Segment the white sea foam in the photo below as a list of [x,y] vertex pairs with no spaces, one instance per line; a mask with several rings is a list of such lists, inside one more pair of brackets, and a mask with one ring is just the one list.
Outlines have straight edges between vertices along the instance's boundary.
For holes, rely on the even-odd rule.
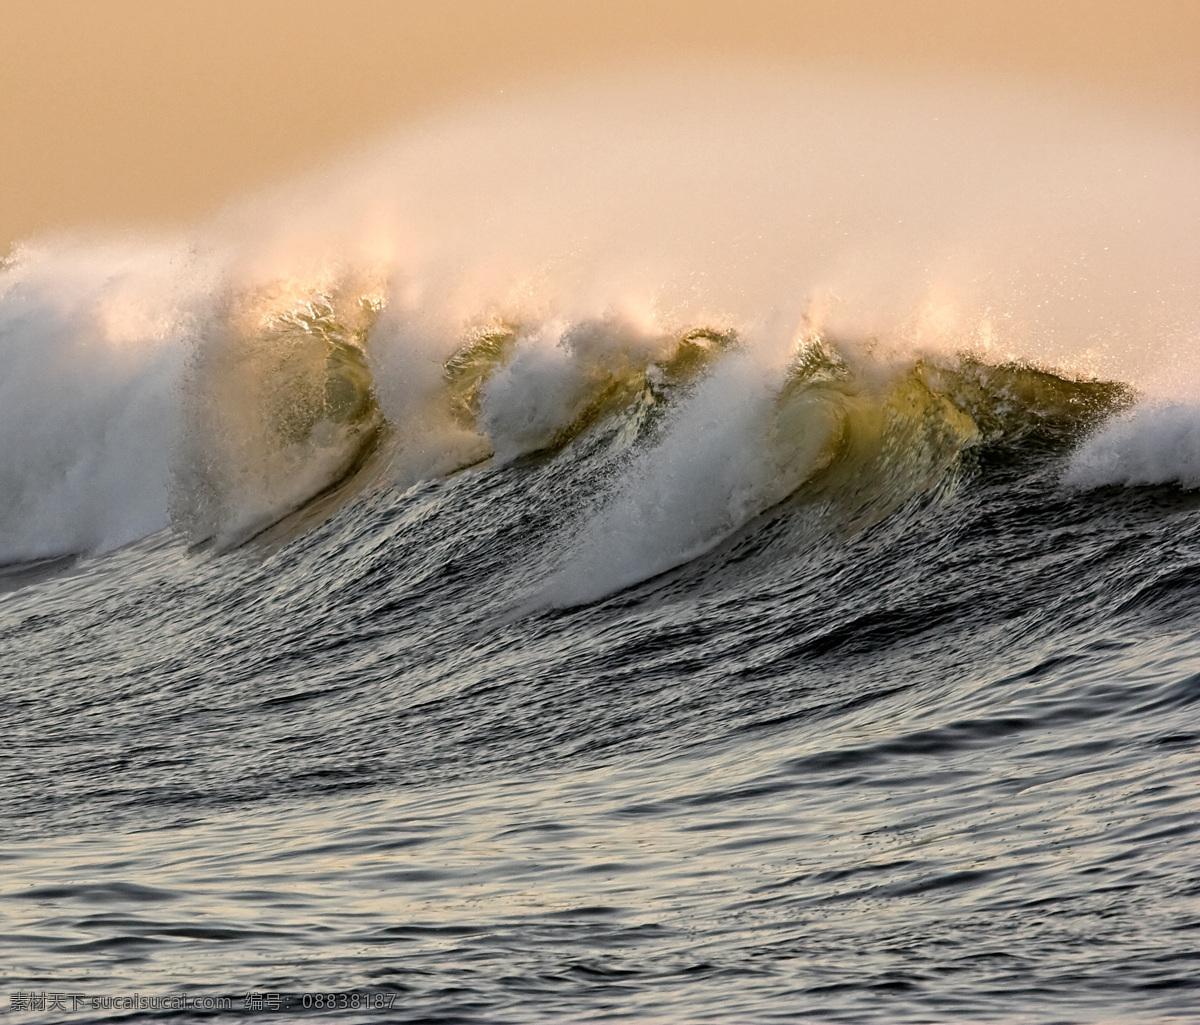
[[562,344],[563,324],[552,322],[523,340],[511,360],[490,379],[485,390],[482,424],[499,461],[504,461],[548,446],[560,431],[572,422],[588,398],[588,379],[584,368],[571,350]]
[[1105,425],[1074,452],[1064,475],[1064,483],[1085,488],[1118,485],[1178,484],[1186,488],[1200,488],[1200,405],[1192,403],[1147,404]]
[[178,385],[192,325],[186,316],[204,272],[175,247],[132,245],[94,248],[32,249],[21,252],[0,281],[0,532],[0,564],[116,546],[166,527],[173,444],[178,426]]
[[570,325],[556,319],[523,336],[511,359],[490,378],[485,386],[481,426],[500,462],[551,446],[560,435],[581,416],[607,380],[622,371],[629,360],[648,361],[655,353],[660,338],[641,332],[626,320],[610,318]]

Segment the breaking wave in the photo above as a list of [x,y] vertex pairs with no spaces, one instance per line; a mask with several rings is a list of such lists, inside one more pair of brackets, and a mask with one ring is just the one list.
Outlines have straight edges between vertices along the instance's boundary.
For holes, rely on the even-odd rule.
[[1086,441],[1072,456],[1064,476],[1066,483],[1088,488],[1113,485],[1127,486],[1173,484],[1189,489],[1200,488],[1200,409],[1194,403],[1146,404],[1107,424]]
[[232,208],[184,239],[50,241],[17,247],[0,276],[0,565],[106,550],[168,528],[191,544],[226,550],[267,531],[286,540],[381,481],[402,487],[481,465],[518,468],[525,458],[585,460],[602,448],[585,518],[544,584],[543,599],[560,605],[586,601],[694,558],[781,502],[817,510],[840,530],[855,531],[919,494],[944,489],[979,460],[1048,449],[1061,454],[1064,485],[1199,483],[1195,405],[1182,404],[1196,374],[1198,203],[1190,175],[1199,150],[1188,132],[1124,129],[1071,104],[1035,107],[1018,94],[889,87],[793,73],[709,84],[695,74],[586,90],[440,118],[349,163],[335,175]]

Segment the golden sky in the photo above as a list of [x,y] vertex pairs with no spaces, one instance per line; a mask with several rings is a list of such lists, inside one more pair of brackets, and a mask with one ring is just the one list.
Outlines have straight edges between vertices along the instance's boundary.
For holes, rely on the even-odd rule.
[[155,224],[191,220],[242,192],[322,163],[358,142],[442,105],[493,95],[532,81],[612,66],[712,56],[791,61],[832,58],[872,67],[926,68],[1065,82],[1069,88],[1121,98],[1195,119],[1200,115],[1200,0],[188,0],[0,0],[0,254],[15,240],[58,228]]

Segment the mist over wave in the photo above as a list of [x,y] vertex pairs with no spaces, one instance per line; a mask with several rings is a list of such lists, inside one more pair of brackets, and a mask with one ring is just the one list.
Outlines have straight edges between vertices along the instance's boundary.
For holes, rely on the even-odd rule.
[[[589,425],[640,403],[650,426],[630,428],[636,449],[620,465],[551,591],[567,601],[598,558],[612,587],[692,557],[829,466],[843,420],[826,395],[779,413],[791,369],[815,339],[854,364],[858,382],[899,380],[924,359],[978,358],[1124,382],[1155,403],[1195,395],[1200,271],[1200,141],[1184,127],[1142,128],[1133,117],[1000,88],[853,78],[829,71],[763,73],[722,66],[581,87],[440,115],[314,178],[232,207],[182,239],[35,240],[16,249],[0,277],[0,419],[8,443],[0,459],[0,563],[109,549],[170,526],[192,541],[232,546],[354,476],[413,483],[492,458],[502,463],[561,446]],[[1135,413],[1086,444],[1066,474],[1071,484],[1169,482],[1195,487],[1194,446],[1176,413]],[[688,372],[670,376],[688,345],[703,355]],[[779,446],[780,416],[791,417],[789,441]]]

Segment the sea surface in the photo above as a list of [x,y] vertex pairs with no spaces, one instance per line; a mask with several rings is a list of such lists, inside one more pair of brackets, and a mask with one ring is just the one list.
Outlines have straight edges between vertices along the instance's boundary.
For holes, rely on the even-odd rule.
[[249,200],[179,234],[59,237],[18,245],[0,271],[0,965],[7,1021],[20,1022],[331,1020],[350,1022],[1190,1022],[1200,1018],[1200,213],[1198,133],[1004,89],[696,72],[444,114],[306,181]]

